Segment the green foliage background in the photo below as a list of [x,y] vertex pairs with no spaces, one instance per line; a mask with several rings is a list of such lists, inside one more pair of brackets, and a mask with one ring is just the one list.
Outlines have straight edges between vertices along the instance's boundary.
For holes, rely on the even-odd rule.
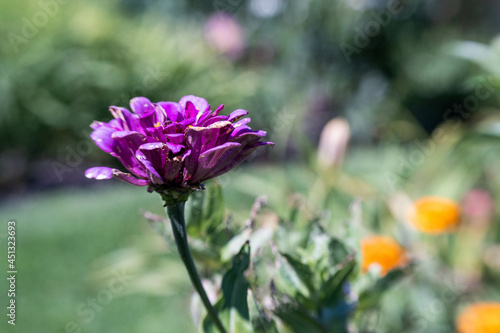
[[[252,157],[251,162],[219,179],[227,203],[215,220],[231,215],[235,224],[243,228],[255,198],[266,194],[270,209],[294,240],[280,245],[292,254],[305,233],[302,227],[320,216],[329,234],[341,238],[354,200],[362,200],[362,230],[394,236],[404,245],[425,243],[431,255],[446,263],[430,261],[416,267],[414,277],[394,286],[364,319],[356,318],[367,332],[449,332],[458,311],[468,302],[485,299],[500,300],[496,287],[500,280],[500,269],[485,258],[500,242],[497,211],[477,237],[465,229],[444,257],[439,257],[447,238],[422,239],[406,230],[391,210],[397,193],[413,199],[426,195],[444,195],[460,202],[471,188],[482,188],[492,195],[496,208],[500,201],[498,138],[500,134],[499,98],[500,64],[498,5],[495,1],[462,1],[400,0],[401,12],[387,17],[374,37],[366,36],[366,28],[383,17],[393,2],[353,0],[268,1],[281,6],[272,15],[262,16],[265,2],[256,0],[172,1],[136,0],[110,1],[1,1],[0,5],[0,220],[17,219],[19,228],[19,327],[11,328],[2,319],[0,328],[22,332],[63,332],[67,323],[76,319],[84,332],[147,332],[194,331],[189,306],[190,287],[173,250],[165,254],[165,245],[146,225],[138,211],[142,209],[162,214],[159,200],[139,189],[114,184],[96,185],[82,177],[86,167],[118,164],[91,144],[88,125],[94,120],[108,120],[108,105],[126,106],[130,98],[140,94],[156,100],[177,100],[188,93],[203,96],[213,105],[226,104],[226,113],[238,108],[249,109],[253,127],[266,130],[276,147]],[[341,115],[351,126],[351,143],[343,168],[322,174],[316,166],[317,141],[325,122]],[[241,26],[247,46],[237,60],[221,54],[205,39],[204,22],[218,9],[234,16]],[[96,295],[120,264],[138,277],[124,295],[120,294],[88,324],[75,312],[79,304]],[[457,288],[463,284],[455,277],[465,277],[467,288],[461,288],[453,302],[438,312],[428,306],[440,296],[444,281]],[[223,238],[221,228],[210,221],[203,230],[189,226],[196,236],[217,243]],[[210,270],[220,269],[219,255],[227,261],[237,252],[232,249],[213,254],[197,253]],[[480,90],[489,94],[476,105],[466,105]],[[355,248],[360,236],[356,234],[346,241]]]

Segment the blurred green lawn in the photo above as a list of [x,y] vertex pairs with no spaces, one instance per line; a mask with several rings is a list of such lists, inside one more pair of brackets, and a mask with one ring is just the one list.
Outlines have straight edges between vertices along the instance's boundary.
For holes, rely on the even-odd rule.
[[[50,333],[73,332],[113,333],[142,332],[196,332],[189,310],[189,296],[192,290],[187,276],[175,252],[168,249],[141,216],[141,209],[164,215],[159,195],[147,193],[146,189],[132,186],[114,180],[106,182],[94,182],[95,186],[90,186],[82,189],[66,188],[35,193],[0,204],[0,269],[5,277],[7,271],[6,248],[7,220],[12,219],[17,220],[17,256],[17,325],[13,327],[7,324],[6,309],[7,303],[5,278],[0,279],[0,298],[3,309],[0,332],[33,332]],[[225,202],[234,223],[241,223],[247,219],[253,202],[258,195],[266,194],[271,210],[285,217],[289,212],[286,203],[292,193],[303,193],[315,183],[316,177],[311,169],[298,164],[288,163],[274,166],[249,164],[238,168],[217,179],[223,189]],[[143,292],[134,285],[126,286],[124,292],[118,294],[89,320],[77,310],[83,305],[89,310],[89,298],[96,298],[113,277],[103,275],[96,280],[96,265],[122,261],[130,253],[133,262],[134,250],[145,257],[160,258],[159,262],[150,261],[149,269],[135,270]],[[375,159],[362,151],[351,154],[345,165],[356,175],[363,174],[369,180],[377,167],[363,162],[363,158]],[[352,200],[352,196],[335,192],[335,197],[328,201],[328,207],[337,222],[347,218],[349,204]],[[158,281],[158,276],[170,275],[163,281]],[[77,329],[65,329],[71,326],[72,321]],[[372,169],[372,173],[366,174],[365,169]],[[385,163],[379,163],[378,168],[383,168]],[[112,273],[115,266],[108,266]],[[157,296],[151,294],[158,290]]]
[[[2,317],[0,331],[4,333],[8,326],[9,332],[38,332],[42,333],[77,332],[191,332],[195,330],[189,315],[188,286],[177,291],[175,296],[164,297],[130,294],[117,295],[100,311],[96,311],[94,319],[88,323],[77,312],[77,307],[89,297],[95,298],[100,289],[88,281],[90,266],[93,261],[121,247],[130,246],[133,236],[151,232],[139,213],[140,208],[162,213],[160,201],[156,195],[147,193],[144,189],[114,183],[111,187],[98,187],[81,190],[71,189],[53,191],[30,196],[19,201],[5,203],[0,206],[2,255],[2,276],[6,275],[6,225],[8,219],[15,219],[17,223],[17,282],[16,293],[17,315],[15,327],[8,325],[5,314],[7,302],[5,292],[7,288],[5,277],[1,281]],[[73,320],[82,330],[65,330],[65,325]]]
[[[138,246],[138,240],[148,241],[159,240],[141,215],[140,210],[146,210],[163,215],[162,203],[158,195],[147,193],[146,189],[132,186],[115,181],[111,181],[82,189],[66,188],[36,193],[0,204],[0,237],[2,258],[0,268],[2,272],[7,272],[6,243],[7,221],[13,218],[16,222],[16,264],[18,272],[16,290],[16,327],[9,326],[3,309],[0,332],[39,332],[43,333],[80,332],[121,332],[196,332],[189,311],[189,295],[191,291],[187,275],[183,270],[173,273],[181,283],[173,286],[174,291],[168,296],[154,296],[125,289],[95,313],[95,318],[90,320],[76,311],[82,303],[87,304],[83,309],[90,310],[89,298],[96,298],[104,286],[91,280],[94,264],[111,253],[125,248],[134,249]],[[254,168],[240,168],[219,179],[219,183],[223,186],[226,204],[237,221],[247,219],[252,203],[259,194],[267,193],[273,203],[277,201],[283,191],[296,190],[297,184],[293,185],[284,169],[262,166]],[[1,278],[0,287],[2,309],[8,305],[6,280]],[[176,254],[166,249],[164,256],[171,260],[178,260]],[[265,183],[261,179],[272,179],[273,183]],[[76,322],[77,329],[71,328],[71,322]],[[172,269],[179,269],[178,265],[172,265]],[[286,183],[294,189],[287,188]]]

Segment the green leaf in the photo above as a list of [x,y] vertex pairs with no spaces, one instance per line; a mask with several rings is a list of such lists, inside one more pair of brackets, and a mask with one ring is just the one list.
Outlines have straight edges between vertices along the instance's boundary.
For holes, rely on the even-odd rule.
[[339,240],[335,238],[331,238],[328,244],[329,260],[330,265],[334,266],[335,265],[341,264],[346,258],[349,254],[349,251],[347,247]]
[[321,289],[322,293],[322,299],[319,306],[327,306],[336,304],[343,299],[342,290],[343,285],[347,280],[349,276],[353,271],[356,265],[356,262],[353,255],[351,255],[343,263],[339,265],[338,271],[330,278],[326,280],[323,284]]
[[254,331],[256,333],[276,333],[278,332],[275,321],[264,312],[262,306],[258,302],[253,292],[249,289],[248,296],[248,300],[250,317]]
[[302,252],[301,248],[299,253],[305,262],[311,263],[317,263],[329,256],[329,250],[328,252],[329,243],[331,239],[329,235],[317,224],[315,224],[312,229],[310,233],[306,248]]
[[284,253],[280,254],[286,259],[288,263],[295,272],[297,276],[309,290],[310,294],[315,294],[314,281],[314,277],[312,272],[309,266],[292,257],[291,255]]
[[358,310],[365,310],[371,308],[378,303],[385,292],[396,283],[400,281],[406,274],[414,268],[411,264],[406,267],[398,269],[395,269],[389,272],[383,277],[376,282],[372,287],[361,292],[359,296]]
[[222,192],[220,185],[216,182],[212,182],[206,191],[206,197],[204,207],[204,219],[203,223],[206,227],[206,231],[208,235],[221,225],[224,220],[225,214],[225,207]]
[[248,269],[250,262],[250,246],[248,242],[242,246],[240,251],[233,259],[232,264],[232,268],[224,275],[221,287],[225,301],[223,309],[233,309],[237,310],[238,314],[245,319],[249,320],[249,313],[247,301],[247,293],[249,286],[249,284],[244,275],[244,272]]
[[242,246],[246,243],[250,241],[250,238],[252,231],[249,227],[236,234],[236,235],[227,242],[225,246],[220,250],[221,256],[221,261],[228,262],[234,255],[240,251]]
[[196,236],[200,236],[204,218],[203,213],[204,207],[203,207],[206,195],[205,191],[201,190],[192,193],[186,203],[186,207],[185,212],[188,230],[190,235]]
[[308,314],[307,310],[300,307],[296,302],[290,300],[278,302],[274,311],[274,314],[282,320],[288,327],[292,332],[301,333],[307,332],[308,333],[326,333],[325,329],[313,318]]
[[223,246],[221,250],[220,249],[222,261],[225,262],[229,260],[234,254],[238,252],[245,242],[249,241],[251,245],[252,243],[252,248],[255,252],[262,248],[262,247],[267,246],[272,239],[274,235],[274,230],[270,227],[265,226],[258,229],[246,228],[237,234],[227,242],[225,246]]
[[212,239],[216,237],[218,233],[216,232],[223,224],[225,216],[225,206],[220,185],[216,181],[209,183],[205,190],[196,191],[192,193],[186,204],[186,216],[188,232],[191,236],[207,239]]
[[[221,286],[222,296],[215,306],[221,320],[229,333],[241,333],[254,332],[250,320],[249,310],[247,300],[247,296],[249,284],[244,275],[250,264],[250,246],[247,241],[243,246],[238,254],[233,257],[231,269],[226,272],[223,277]],[[203,323],[204,332],[209,333],[219,333],[210,318],[207,316]]]
[[346,245],[338,239],[331,237],[325,229],[318,223],[316,223],[310,233],[307,246],[304,250],[298,249],[299,253],[305,262],[311,264],[316,263],[321,271],[334,267],[344,261],[350,252]]
[[300,300],[306,300],[310,295],[310,291],[306,284],[302,280],[299,276],[296,271],[289,262],[281,257],[277,257],[277,265],[279,265],[279,277],[275,281],[277,288],[281,290],[287,294],[293,295],[302,299]]
[[202,240],[198,238],[190,238],[190,247],[191,253],[195,261],[202,263],[203,267],[209,269],[218,269],[222,268],[223,264],[221,261],[221,259],[219,251],[207,245],[207,243]]

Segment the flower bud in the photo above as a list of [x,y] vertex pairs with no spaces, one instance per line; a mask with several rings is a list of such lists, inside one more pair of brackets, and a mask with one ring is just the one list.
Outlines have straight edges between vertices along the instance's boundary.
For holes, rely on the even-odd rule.
[[342,163],[345,155],[350,136],[350,127],[346,120],[342,118],[336,118],[329,121],[323,128],[320,138],[318,150],[318,162],[321,167],[327,169],[339,167]]

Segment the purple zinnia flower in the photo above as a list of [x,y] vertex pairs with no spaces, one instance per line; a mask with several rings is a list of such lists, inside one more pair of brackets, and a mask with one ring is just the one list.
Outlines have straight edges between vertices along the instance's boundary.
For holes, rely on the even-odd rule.
[[150,191],[155,191],[165,194],[186,193],[185,200],[192,191],[201,187],[203,181],[216,177],[236,167],[258,147],[266,145],[275,145],[271,142],[258,141],[267,134],[263,131],[254,131],[246,124],[250,122],[250,118],[241,118],[249,113],[245,110],[239,109],[232,112],[229,116],[219,115],[223,104],[213,111],[205,99],[191,95],[181,98],[180,103],[170,102],[151,103],[146,97],[136,97],[129,102],[133,113],[126,108],[111,106],[110,110],[115,119],[107,123],[95,121],[91,126],[94,130],[91,137],[99,148],[117,158],[130,173],[126,173],[119,170],[106,167],[96,167],[88,169],[85,174],[87,178],[104,179],[116,178],[138,186],[149,186]]

